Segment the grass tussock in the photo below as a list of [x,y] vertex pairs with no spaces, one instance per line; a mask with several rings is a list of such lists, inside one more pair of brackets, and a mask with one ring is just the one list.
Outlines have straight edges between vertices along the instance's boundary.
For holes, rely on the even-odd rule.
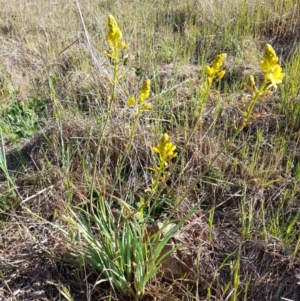
[[292,0],[234,1],[110,1],[0,1],[0,215],[0,299],[9,300],[299,300],[300,264],[299,258],[300,238],[300,165],[299,44],[300,14],[299,5]]

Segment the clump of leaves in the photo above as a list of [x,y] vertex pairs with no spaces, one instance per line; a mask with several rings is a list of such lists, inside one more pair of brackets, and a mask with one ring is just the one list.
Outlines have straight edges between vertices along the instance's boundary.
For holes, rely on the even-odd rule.
[[[148,233],[146,221],[139,213],[140,212],[121,200],[119,203],[121,208],[118,212],[114,210],[111,203],[103,197],[99,197],[97,204],[94,205],[92,214],[85,210],[80,208],[70,209],[69,215],[63,216],[68,225],[68,232],[61,228],[60,230],[68,237],[66,244],[69,251],[69,255],[82,265],[87,264],[101,274],[101,279],[96,283],[109,282],[114,290],[138,300],[145,294],[146,285],[160,270],[161,264],[164,259],[182,246],[180,246],[163,253],[162,251],[170,239],[189,217],[195,211],[196,207],[192,209],[185,219],[178,221],[172,221],[166,222],[162,228],[157,232],[153,234]],[[161,238],[162,232],[170,225],[176,223]]]
[[33,100],[29,100],[25,102],[14,102],[0,114],[0,128],[5,138],[13,142],[17,142],[19,139],[32,137],[36,132],[38,130],[43,126],[43,122],[36,112],[37,107],[37,103]]

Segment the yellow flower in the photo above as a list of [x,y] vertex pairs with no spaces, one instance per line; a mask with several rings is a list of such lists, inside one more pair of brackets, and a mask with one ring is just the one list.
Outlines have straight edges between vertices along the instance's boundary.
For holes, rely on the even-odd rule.
[[123,51],[129,48],[129,45],[124,42],[119,42],[118,47]]
[[225,53],[223,53],[216,56],[212,64],[212,66],[207,65],[205,68],[205,72],[208,76],[207,81],[208,85],[211,85],[214,80],[216,82],[221,80],[224,76],[226,72],[227,71],[221,70],[220,70],[222,67],[224,61],[227,56],[227,54]]
[[213,64],[212,68],[216,71],[219,71],[222,66],[224,61],[227,56],[227,54],[226,53],[222,53],[222,54],[217,55],[213,63]]
[[214,69],[212,68],[208,65],[205,67],[205,70],[206,74],[210,76],[214,74]]
[[176,148],[176,146],[171,142],[169,137],[168,134],[165,133],[161,138],[159,144],[155,147],[151,148],[154,152],[159,154],[159,156],[161,164],[165,165],[166,166],[168,165],[167,162],[168,161],[177,156],[177,153],[175,152]]
[[150,93],[150,85],[151,83],[149,79],[146,79],[144,83],[143,84],[143,85],[140,90],[140,94],[139,103],[141,104],[149,97]]
[[224,77],[224,76],[226,72],[227,71],[221,70],[223,71],[218,72],[216,79],[214,80],[219,81]]
[[111,47],[115,47],[118,46],[118,43],[122,37],[122,33],[116,22],[114,18],[110,13],[108,16],[108,32],[106,37],[106,41]]
[[271,45],[267,44],[265,46],[264,53],[264,57],[262,61],[261,60],[260,65],[264,72],[270,72],[273,67],[277,64],[278,60],[278,58],[275,51],[272,47]]
[[129,106],[134,106],[136,102],[135,96],[133,95],[128,99],[126,104]]
[[282,83],[282,80],[285,74],[282,72],[282,68],[278,63],[277,65],[278,60],[279,60],[274,49],[273,49],[271,45],[267,44],[266,44],[265,48],[264,57],[260,64],[261,67],[265,73],[265,82],[270,85],[268,85],[267,90],[271,87],[277,88],[277,85]]
[[144,104],[142,108],[142,110],[151,110],[152,108],[152,104],[150,103],[146,104]]
[[272,69],[271,72],[267,73],[265,76],[265,80],[270,83],[269,87],[273,87],[276,89],[278,84],[281,84],[282,82],[282,80],[285,74],[282,71],[282,69],[280,65],[276,64]]

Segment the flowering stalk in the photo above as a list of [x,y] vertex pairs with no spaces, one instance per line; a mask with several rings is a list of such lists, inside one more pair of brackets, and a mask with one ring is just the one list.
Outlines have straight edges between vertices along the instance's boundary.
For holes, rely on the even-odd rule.
[[125,43],[121,41],[122,35],[122,33],[115,20],[113,16],[109,14],[108,17],[108,32],[105,40],[110,48],[109,50],[104,53],[110,58],[112,62],[114,67],[113,70],[113,85],[111,95],[109,102],[109,114],[111,109],[112,103],[114,101],[115,97],[115,93],[118,80],[118,65],[126,59],[120,56],[120,53],[124,52],[128,47],[128,44]]
[[198,104],[200,108],[199,113],[199,121],[201,121],[202,114],[203,110],[208,98],[208,95],[210,91],[213,84],[219,82],[224,76],[226,72],[225,70],[221,70],[223,63],[227,56],[227,53],[223,53],[216,56],[212,64],[212,66],[207,65],[205,68],[205,72],[207,76],[206,81],[203,88],[204,92],[199,99]]
[[148,208],[148,217],[149,217],[154,208],[157,204],[158,199],[162,188],[160,184],[166,182],[166,178],[170,174],[166,172],[166,168],[169,166],[169,162],[174,158],[177,157],[176,147],[170,140],[169,136],[166,132],[161,138],[158,144],[154,147],[152,147],[152,151],[159,155],[159,165],[153,168],[149,168],[155,173],[154,179],[152,179],[152,187],[146,190],[150,192],[150,196],[147,197],[147,199],[141,198],[138,206],[139,210],[139,215],[143,217],[146,208]]
[[205,68],[205,72],[207,76],[205,91],[206,92],[208,93],[213,83],[220,81],[224,76],[226,72],[225,70],[221,70],[223,63],[227,56],[226,52],[221,54],[217,55],[214,60],[212,66],[207,65]]
[[208,99],[209,93],[213,84],[218,82],[223,78],[226,73],[226,71],[221,69],[223,65],[225,58],[226,60],[227,54],[223,53],[216,56],[211,66],[207,65],[205,68],[205,72],[207,77],[205,82],[202,88],[203,94],[202,92],[199,96],[198,105],[199,109],[197,113],[198,117],[198,118],[195,125],[190,134],[186,142],[186,147],[189,143],[192,137],[199,124],[201,125],[202,121],[202,115],[203,111]]
[[251,101],[246,108],[243,114],[243,121],[241,125],[241,129],[251,123],[254,118],[252,113],[254,106],[258,101],[260,97],[263,97],[272,93],[271,90],[272,86],[276,90],[278,85],[282,83],[282,80],[285,74],[282,71],[281,65],[277,64],[278,58],[275,51],[270,44],[266,44],[264,51],[264,55],[263,60],[260,61],[260,65],[264,73],[264,80],[260,87],[258,88],[252,75],[250,77],[250,82],[251,86],[245,83],[245,89],[252,93]]
[[120,157],[119,156],[116,166],[117,170],[118,168],[117,174],[117,178],[119,178],[122,167],[123,166],[125,161],[129,155],[131,150],[132,145],[136,130],[139,117],[142,111],[148,110],[152,107],[150,103],[145,103],[145,101],[149,98],[151,87],[151,81],[147,78],[140,89],[140,95],[138,100],[137,101],[134,95],[133,95],[128,99],[126,104],[129,106],[135,106],[136,108],[136,114],[135,112],[133,127],[132,125],[129,141],[126,145],[125,153],[126,154],[122,156],[122,161]]
[[163,179],[164,181],[165,170],[168,166],[169,161],[177,156],[176,150],[176,146],[170,141],[169,135],[165,133],[161,138],[157,146],[156,146],[152,148],[153,152],[158,154],[159,156],[159,165],[152,169],[155,171],[155,175],[156,173],[155,179],[152,184],[152,188],[151,190],[153,193],[157,191],[159,184],[159,182]]
[[95,180],[96,176],[96,170],[97,162],[104,136],[105,131],[108,121],[111,116],[111,112],[112,104],[115,98],[115,94],[118,81],[118,70],[119,64],[125,61],[127,57],[121,57],[122,52],[123,52],[128,48],[128,44],[121,41],[122,33],[116,21],[113,16],[109,14],[108,17],[108,31],[105,40],[109,47],[109,51],[104,52],[109,57],[113,64],[113,81],[111,93],[108,104],[108,113],[105,118],[101,136],[98,143],[94,162],[90,195],[91,204],[92,204],[94,185]]
[[133,94],[128,100],[127,103],[128,106],[136,106],[136,111],[134,119],[134,123],[132,129],[130,137],[130,140],[126,147],[127,151],[127,155],[130,151],[130,150],[133,140],[136,128],[137,128],[137,123],[140,115],[142,111],[150,110],[152,107],[151,103],[145,103],[145,101],[149,98],[151,87],[151,81],[148,79],[146,79],[143,84],[140,90],[140,94],[138,102]]

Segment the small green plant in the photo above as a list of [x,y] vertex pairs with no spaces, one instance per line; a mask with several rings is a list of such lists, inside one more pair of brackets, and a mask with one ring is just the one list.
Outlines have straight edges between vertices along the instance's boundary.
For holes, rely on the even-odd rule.
[[36,110],[38,108],[38,104],[33,100],[28,100],[22,103],[18,102],[14,102],[0,114],[0,129],[6,139],[7,139],[14,143],[18,142],[22,138],[30,138],[42,127],[43,123],[40,117],[37,115]]
[[[131,206],[120,200],[121,210],[115,211],[109,201],[101,197],[95,206],[92,214],[82,209],[78,208],[70,209],[70,215],[64,217],[69,227],[69,233],[62,229],[59,229],[71,238],[67,241],[67,246],[69,250],[69,255],[81,265],[87,264],[101,274],[101,279],[96,283],[109,282],[114,290],[138,300],[144,295],[147,284],[160,270],[161,263],[164,259],[181,246],[175,248],[162,254],[162,251],[170,239],[174,234],[183,224],[190,215],[195,211],[196,207],[192,209],[186,218],[179,221],[174,221],[166,222],[163,228],[153,234],[147,233],[147,225],[144,218],[139,215],[139,211],[135,211]],[[170,228],[165,235],[161,238],[162,231],[169,225],[176,222],[176,225]]]
[[[14,183],[13,179],[10,174],[9,171],[7,163],[6,154],[3,136],[1,132],[0,133],[0,171],[4,176],[7,181],[7,192],[9,192],[5,195],[1,195],[0,198],[0,209],[3,209],[4,211],[9,208],[16,207],[19,202],[22,198],[17,189],[17,188]],[[11,198],[15,192],[19,199],[19,200],[13,197]],[[8,203],[8,199],[10,202],[13,198],[13,202]]]

